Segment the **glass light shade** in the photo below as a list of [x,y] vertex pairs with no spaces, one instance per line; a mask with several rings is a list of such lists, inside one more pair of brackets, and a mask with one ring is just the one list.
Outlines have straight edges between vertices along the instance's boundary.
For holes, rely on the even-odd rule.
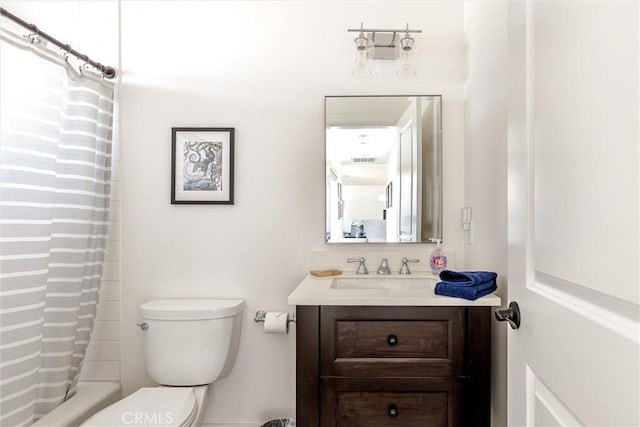
[[359,77],[368,77],[372,75],[371,69],[371,65],[366,53],[366,50],[362,50],[360,51],[356,51],[354,61],[352,72],[353,75]]
[[361,32],[358,37],[354,40],[356,47],[352,72],[353,75],[359,77],[367,77],[371,76],[371,62],[369,59],[369,55],[372,45],[369,39]]
[[411,77],[416,75],[415,61],[413,49],[406,50],[402,49],[400,52],[400,55],[397,61],[397,67],[396,72],[399,77]]
[[400,53],[397,64],[397,75],[400,77],[411,77],[416,74],[414,52],[414,39],[410,37],[408,31],[400,41]]

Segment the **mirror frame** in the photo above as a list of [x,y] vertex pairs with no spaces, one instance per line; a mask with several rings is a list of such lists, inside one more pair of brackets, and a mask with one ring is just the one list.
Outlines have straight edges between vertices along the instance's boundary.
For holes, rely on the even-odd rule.
[[444,202],[443,185],[444,176],[443,171],[443,137],[444,133],[443,128],[443,95],[362,95],[354,94],[352,95],[326,95],[324,98],[324,143],[325,146],[323,171],[324,179],[324,214],[325,244],[375,244],[405,244],[409,243],[420,244],[428,244],[433,243],[429,241],[401,242],[403,241],[389,242],[385,241],[369,242],[351,242],[347,241],[343,242],[329,241],[328,236],[329,232],[327,229],[328,222],[327,213],[328,206],[327,183],[327,133],[328,129],[327,122],[327,100],[331,98],[414,98],[438,98],[439,112],[438,120],[437,124],[439,129],[439,138],[436,156],[437,156],[436,163],[440,179],[438,184],[439,200],[440,204],[438,218],[440,232],[438,236],[432,236],[444,242],[443,206]]

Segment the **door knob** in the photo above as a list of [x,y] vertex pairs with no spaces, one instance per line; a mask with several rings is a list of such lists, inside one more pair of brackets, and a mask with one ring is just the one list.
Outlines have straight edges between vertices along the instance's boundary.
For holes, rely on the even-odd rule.
[[521,319],[520,311],[517,302],[513,301],[509,303],[509,307],[504,309],[499,309],[495,310],[494,314],[497,321],[507,321],[512,329],[518,329],[520,325]]

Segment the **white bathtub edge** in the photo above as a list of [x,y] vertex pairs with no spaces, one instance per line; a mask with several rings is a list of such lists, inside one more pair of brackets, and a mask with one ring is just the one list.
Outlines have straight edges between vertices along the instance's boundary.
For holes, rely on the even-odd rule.
[[87,382],[78,382],[78,384],[75,395],[32,425],[34,427],[76,427],[78,426],[96,412],[117,401],[121,398],[121,388],[119,384],[114,382]]

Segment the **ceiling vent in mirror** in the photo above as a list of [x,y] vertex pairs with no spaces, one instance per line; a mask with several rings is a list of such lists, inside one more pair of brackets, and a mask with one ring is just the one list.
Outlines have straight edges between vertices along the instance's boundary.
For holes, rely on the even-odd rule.
[[374,163],[376,162],[376,158],[374,157],[352,157],[351,160],[352,163]]

